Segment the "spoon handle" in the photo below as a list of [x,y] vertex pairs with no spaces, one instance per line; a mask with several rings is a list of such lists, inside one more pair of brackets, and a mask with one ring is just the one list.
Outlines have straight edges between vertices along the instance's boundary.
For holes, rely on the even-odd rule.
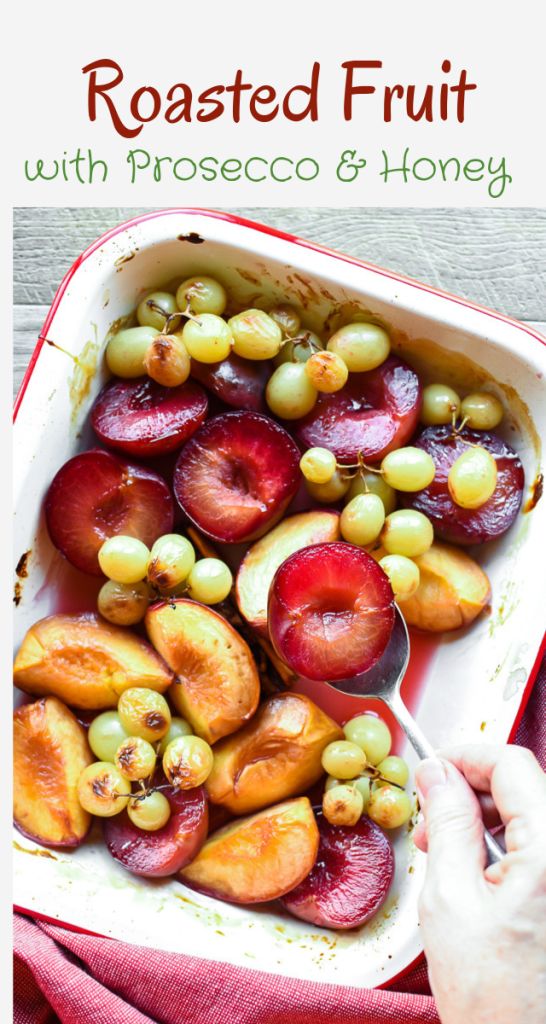
[[[387,699],[383,698],[397,720],[421,760],[436,756],[434,749],[422,732],[404,703],[399,693],[395,694]],[[487,860],[488,865],[498,862],[504,857],[505,852],[490,833],[484,829],[484,843],[486,848]]]

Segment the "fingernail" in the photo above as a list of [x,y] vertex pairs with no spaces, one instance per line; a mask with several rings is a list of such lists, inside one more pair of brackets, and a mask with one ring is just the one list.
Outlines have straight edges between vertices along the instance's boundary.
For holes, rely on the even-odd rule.
[[447,774],[443,763],[439,759],[430,758],[421,762],[416,769],[415,779],[417,791],[420,803],[423,803],[431,789],[435,786],[445,785],[447,778]]

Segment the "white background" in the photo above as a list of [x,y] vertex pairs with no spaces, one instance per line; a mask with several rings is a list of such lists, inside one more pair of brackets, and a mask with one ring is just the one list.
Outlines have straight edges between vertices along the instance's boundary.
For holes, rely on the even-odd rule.
[[[95,0],[85,5],[58,1],[48,4],[24,3],[13,31],[6,35],[4,59],[11,65],[7,80],[11,124],[5,156],[11,205],[231,205],[542,205],[544,193],[544,37],[539,20],[544,6],[538,0],[433,2],[338,0],[333,4],[303,0],[277,0],[269,5],[239,0],[193,4],[165,0],[159,6],[137,0]],[[259,125],[246,112],[237,126],[227,115],[215,122],[169,125],[160,119],[146,126],[135,141],[119,138],[100,99],[98,122],[90,124],[87,115],[87,78],[80,70],[88,63],[107,56],[122,65],[126,80],[111,94],[126,113],[132,91],[143,85],[155,85],[163,95],[174,82],[188,82],[196,95],[206,87],[231,81],[238,66],[255,86],[268,82],[284,93],[291,85],[308,81],[314,59],[321,62],[318,122],[289,123],[282,118]],[[126,154],[131,147],[145,148],[156,156],[235,157],[313,154],[321,163],[321,176],[313,183],[178,182],[168,176],[158,185],[148,173],[130,186]],[[407,145],[412,157],[498,160],[504,156],[513,181],[498,200],[487,196],[487,181],[444,184],[440,179],[404,184],[399,174],[386,185],[379,175],[383,147],[397,163]],[[383,122],[382,87],[416,82],[418,96],[425,83],[453,82],[462,66],[479,88],[468,95],[466,121],[411,122],[401,111],[389,125]],[[24,179],[24,160],[71,158],[78,146],[108,161],[110,172],[106,184],[30,183]],[[343,122],[343,60],[381,59],[384,68],[367,73],[379,91],[372,96],[356,97],[353,123]],[[368,166],[356,184],[337,182],[334,170],[342,150],[349,148],[368,158]],[[450,58],[453,74],[442,74],[441,62]]]

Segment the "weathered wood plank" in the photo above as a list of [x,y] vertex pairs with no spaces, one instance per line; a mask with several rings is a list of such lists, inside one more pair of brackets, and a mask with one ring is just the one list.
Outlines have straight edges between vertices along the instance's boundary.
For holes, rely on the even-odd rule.
[[[546,210],[414,209],[237,208],[234,212],[401,272],[525,321],[533,321],[544,334],[546,318]],[[17,387],[58,284],[78,254],[104,231],[144,211],[136,208],[22,208],[14,211],[14,383]]]

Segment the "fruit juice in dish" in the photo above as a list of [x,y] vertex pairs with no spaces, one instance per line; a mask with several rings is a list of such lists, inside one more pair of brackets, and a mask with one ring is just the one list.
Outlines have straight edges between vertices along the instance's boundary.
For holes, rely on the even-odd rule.
[[[526,375],[522,365],[514,357],[509,374],[503,367],[501,353],[508,360],[509,345],[506,340],[510,325],[499,322],[494,331],[482,331],[483,313],[473,310],[457,309],[458,318],[451,316],[450,300],[425,293],[422,296],[419,289],[402,280],[387,277],[372,269],[357,267],[348,261],[342,267],[338,257],[310,249],[296,248],[284,239],[263,235],[263,237],[250,226],[227,224],[223,220],[203,215],[200,230],[205,241],[199,248],[200,266],[207,270],[210,277],[219,276],[235,308],[223,320],[229,325],[233,315],[248,310],[251,328],[255,309],[272,310],[288,298],[296,302],[297,314],[285,317],[284,323],[289,323],[292,331],[299,332],[303,318],[306,326],[320,338],[318,344],[312,338],[296,344],[292,337],[287,342],[289,362],[280,365],[292,365],[292,354],[305,352],[311,360],[317,350],[332,351],[323,347],[330,337],[346,324],[365,323],[376,327],[371,333],[377,342],[381,336],[377,328],[390,337],[395,359],[399,359],[401,344],[405,345],[401,360],[417,368],[417,357],[421,346],[420,340],[426,334],[439,338],[442,348],[452,349],[453,361],[465,357],[457,350],[461,345],[469,352],[476,353],[475,339],[483,339],[487,335],[487,364],[492,373],[485,374],[484,380],[472,382],[469,386],[459,383],[453,376],[448,381],[455,389],[460,387],[463,397],[470,390],[485,386],[488,389],[493,378],[495,392],[506,396],[503,405],[508,406],[508,415],[501,431],[511,430],[513,413],[518,409],[510,394],[503,390]],[[490,626],[495,626],[495,602],[502,600],[502,578],[497,567],[502,567],[514,541],[510,537],[524,540],[524,552],[528,551],[526,534],[535,530],[536,514],[531,522],[518,515],[517,525],[489,551],[484,552],[487,572],[492,582],[493,614],[489,620],[478,616],[469,636],[473,646],[472,671],[465,675],[460,672],[460,660],[468,643],[464,632],[438,642],[431,640],[435,653],[421,649],[424,646],[415,641],[413,675],[418,654],[421,657],[421,667],[424,678],[436,666],[434,677],[442,679],[442,693],[438,686],[424,685],[419,713],[430,736],[443,740],[447,728],[454,738],[461,729],[468,736],[485,724],[499,740],[506,737],[508,724],[513,724],[513,709],[504,709],[500,700],[503,669],[497,675],[499,682],[494,690],[487,690],[485,682],[488,678],[488,658],[495,659],[495,666],[510,642],[510,637],[516,637],[517,604],[505,629],[501,647],[497,641],[494,653],[487,641]],[[297,924],[279,916],[279,910],[256,913],[252,909],[236,908],[214,901],[214,913],[221,913],[221,931],[232,939],[229,950],[222,948],[221,936],[213,929],[207,916],[211,906],[206,897],[193,892],[192,899],[182,903],[177,898],[184,891],[178,882],[167,882],[163,898],[152,888],[137,890],[142,893],[138,913],[131,911],[123,895],[123,868],[115,875],[125,935],[128,928],[135,937],[147,933],[144,941],[151,941],[155,946],[165,942],[165,938],[153,932],[154,907],[156,910],[159,900],[164,920],[171,920],[174,906],[192,923],[192,951],[198,955],[232,959],[234,962],[245,963],[245,954],[260,949],[260,966],[270,965],[280,972],[308,977],[314,975],[318,965],[314,965],[312,952],[314,934],[319,942],[321,933],[313,931],[313,925],[307,919],[307,925],[300,919]],[[396,865],[391,896],[386,899],[385,916],[377,913],[374,919],[355,933],[334,937],[332,932],[326,933],[332,949],[330,965],[321,965],[319,976],[326,981],[325,972],[332,981],[345,981],[351,984],[376,984],[387,980],[385,965],[394,962],[393,973],[407,964],[420,946],[415,923],[415,901],[422,873],[422,863],[412,852],[408,833],[403,829],[393,834]],[[165,235],[164,226],[177,223],[177,235],[183,236],[178,223],[180,217],[187,216],[190,224],[195,225],[191,218],[196,214],[163,214],[164,219],[152,216],[138,222],[131,228],[131,245],[135,244],[135,259],[123,264],[123,271],[111,281],[112,312],[117,318],[127,317],[144,300],[144,315],[150,312],[150,307],[146,307],[147,294],[155,289],[177,296],[177,288],[166,286],[178,274],[178,281],[192,275],[196,265],[188,257],[186,248],[181,267],[181,245]],[[244,872],[239,876],[239,889],[233,888],[235,880],[221,877],[222,849],[236,851],[247,835],[263,834],[260,823],[247,834],[227,824],[221,838],[222,845],[207,849],[202,856],[199,852],[185,869],[189,872],[187,882],[201,891],[209,891],[247,900],[252,886]],[[193,376],[209,393],[209,401],[217,400],[224,386],[223,398],[232,409],[241,399],[233,391],[237,391],[238,375],[232,372],[231,362],[235,362],[235,355],[220,363],[200,363],[201,368]],[[409,556],[381,550],[384,541],[392,548],[393,522],[389,517],[404,509],[387,507],[392,497],[385,480],[381,495],[371,491],[384,505],[385,523],[381,528],[381,546],[370,553],[393,574],[390,577],[393,586],[399,586],[401,577],[396,575],[388,558],[406,558],[413,563],[426,558],[427,553],[418,554],[414,543],[409,545]],[[51,591],[43,590],[37,585],[36,570],[25,583],[20,606],[22,632],[43,614],[53,611]],[[323,398],[316,398],[307,386],[302,388],[302,370],[294,378],[296,388],[288,388],[284,379],[273,395],[273,404],[280,402],[280,410],[298,414],[296,420],[304,415],[304,404],[314,398],[315,404]],[[515,416],[517,428],[512,439],[505,433],[503,435],[521,455],[528,480],[535,480],[536,469],[533,431],[528,429],[528,420]],[[61,438],[54,459],[45,451],[40,480],[32,478],[35,487],[38,486],[38,503],[64,460],[66,462],[75,453],[71,437]],[[246,411],[257,411],[271,418],[272,406],[268,406],[263,384],[274,375],[265,359],[260,374],[252,373],[252,388],[247,388],[247,401],[255,406],[245,404]],[[87,878],[109,878],[116,861],[104,864],[104,847],[83,844],[77,852],[74,864],[94,864],[92,873],[86,872]],[[247,585],[259,576],[265,564],[268,573],[280,569],[267,545],[259,550],[257,560],[254,544],[263,544],[263,540],[254,541],[250,533],[252,548],[245,558]],[[468,606],[472,604],[467,590],[461,587],[459,576],[450,568],[450,576],[444,566],[440,578],[444,591],[449,592],[449,602],[469,614]],[[284,531],[280,535],[281,554],[292,558],[299,550],[293,534],[297,533],[284,517],[275,526],[275,515],[266,516],[265,528]],[[245,579],[236,580],[236,591],[243,614],[248,611],[250,621],[257,620],[258,632],[264,630],[263,596],[252,603],[245,594]],[[60,600],[68,600],[64,584],[75,571],[62,564],[42,537],[39,544],[57,575]],[[343,532],[353,531],[353,538],[364,536],[360,514],[372,501],[358,501],[350,515],[345,515],[341,531],[344,545],[348,539]],[[336,484],[338,494],[327,499],[330,502],[346,499],[345,509],[356,498],[365,496],[369,492],[365,489],[359,493],[352,493],[357,488],[353,479],[347,485],[343,469],[335,470],[340,475]],[[237,458],[235,467],[231,463],[227,481],[223,478],[223,485],[230,491],[242,494],[252,491]],[[97,378],[91,385],[88,406],[79,408],[80,426],[83,426],[82,445],[88,448],[95,443],[88,429],[80,420],[93,402],[104,379]],[[66,920],[72,911],[63,903],[63,885],[42,886],[41,893],[55,893],[54,915]],[[307,828],[309,810],[300,796],[288,797],[301,808],[301,815],[289,817],[293,823],[299,822],[308,841],[313,830]],[[388,814],[394,809],[383,800],[370,800],[370,811],[380,821],[380,826],[389,825]],[[93,921],[96,931],[112,932],[111,922],[96,920],[100,906],[95,902],[86,906],[86,920]],[[206,337],[190,338],[189,345],[197,343],[196,355],[213,355],[209,349],[217,337],[209,330]],[[305,361],[296,357],[312,388],[320,393],[321,386],[333,384],[328,375],[314,374],[309,378],[305,370]],[[537,418],[536,392],[530,378],[521,389],[533,417]],[[205,532],[214,533],[214,524],[210,515],[203,521],[206,508],[193,507],[194,518],[202,521],[198,524],[205,527]],[[79,281],[83,285],[91,264],[85,260],[81,265],[84,269],[71,289],[71,301],[77,300]],[[171,357],[180,352],[175,345],[167,346],[170,368],[179,373],[185,371]],[[61,303],[56,308],[59,310],[56,329],[61,330],[70,305]],[[280,517],[293,513],[304,513],[305,505],[293,504],[280,512]],[[172,604],[177,607],[179,601],[191,602],[200,593],[196,584],[192,595],[173,598]],[[532,645],[527,653],[521,652],[517,672],[526,657],[531,658],[534,641],[532,632],[528,634]],[[156,270],[144,273],[147,265],[150,269],[160,252],[161,281]],[[376,368],[361,367],[350,369],[349,378],[357,373],[374,373]],[[371,470],[365,466],[359,467],[360,478],[368,485]],[[106,248],[101,252],[101,267],[110,242],[117,248],[118,241],[115,236],[103,243]],[[319,491],[316,497],[322,514],[328,514],[328,504],[320,504],[325,495]],[[286,417],[284,429],[290,433],[297,428],[290,415]],[[240,346],[248,342],[248,323],[236,343]],[[80,877],[78,893],[86,901],[88,889]],[[330,513],[329,528],[333,529],[332,519],[336,520],[336,532],[340,530],[340,518]],[[339,705],[333,717],[344,720],[348,717]],[[394,520],[399,536],[406,537],[406,550],[408,550],[408,535],[400,532],[400,519]],[[281,928],[292,940],[283,950]],[[172,474],[172,465],[162,463],[161,474]],[[261,879],[253,878],[253,893],[266,893],[256,884]],[[202,591],[201,601],[222,591]],[[317,700],[311,691],[309,694],[314,705],[321,703],[318,697],[319,683],[316,684]],[[288,263],[298,265],[298,276],[293,278]],[[249,726],[243,724],[242,729],[231,734],[235,741]],[[274,364],[280,360],[281,353],[266,352],[268,357],[273,357]],[[76,348],[79,342],[78,331],[69,333]],[[229,561],[232,571],[237,571],[238,556]],[[122,817],[104,818],[108,824],[122,821]],[[508,673],[505,689],[509,684],[510,664],[508,653],[506,673]],[[353,458],[353,449],[347,449],[347,460],[342,467]],[[432,380],[445,380],[445,375],[433,373]],[[317,542],[331,542],[329,537],[317,536]],[[156,372],[158,359],[149,362],[153,372]],[[106,335],[104,316],[98,329]],[[311,524],[306,537],[314,535],[315,524]],[[325,483],[310,481],[311,486],[323,488]],[[392,414],[387,410],[386,419],[392,428]],[[28,413],[40,407],[40,401],[34,402]],[[134,586],[112,580],[117,587]],[[222,317],[222,311],[209,312],[211,316]],[[48,903],[44,895],[40,896],[42,908]],[[206,551],[206,557],[215,560],[213,551]],[[216,325],[220,341],[225,332]],[[63,403],[62,391],[59,392],[57,403]],[[399,475],[395,480],[400,488],[403,482]],[[229,735],[218,743],[232,742]],[[287,884],[300,886],[292,877]],[[320,928],[326,919],[315,919]],[[430,566],[423,566],[422,573],[430,572]],[[410,673],[407,685],[415,685]],[[79,315],[86,304],[78,303]],[[54,860],[47,868],[57,870]],[[149,286],[143,295],[142,281]],[[432,729],[426,723],[432,714]],[[343,509],[342,501],[337,507],[338,514]],[[90,592],[90,604],[87,608],[95,606]],[[365,950],[365,968],[362,968],[363,952]],[[345,922],[337,922],[336,927],[344,927]],[[263,315],[257,316],[258,323],[263,322]],[[362,337],[362,326],[355,332]],[[26,507],[37,507],[36,500]],[[181,757],[186,745],[180,744]],[[203,547],[211,545],[205,537]],[[339,536],[330,539],[340,544]],[[489,706],[487,716],[484,713],[485,704]],[[477,612],[484,606],[478,601]],[[275,798],[282,801],[282,795],[277,793]],[[272,330],[270,340],[278,335]],[[27,386],[34,391],[32,380]],[[196,565],[205,560],[197,557]],[[422,383],[431,383],[423,376]],[[369,817],[363,817],[362,822],[370,821]],[[298,689],[310,684],[301,683]],[[29,547],[27,534],[25,549]],[[211,608],[211,616],[218,614]],[[411,437],[404,441],[407,447]],[[380,773],[380,767],[371,766]],[[394,748],[403,752],[398,744]],[[238,360],[246,357],[237,354]],[[179,926],[173,929],[180,934]],[[313,410],[305,411],[307,417]],[[375,449],[382,455],[381,447]],[[403,472],[409,471],[407,463]],[[224,547],[219,554],[224,557]],[[160,222],[162,229],[157,236]],[[388,292],[394,289],[396,296]],[[219,820],[215,811],[215,823]],[[141,327],[150,326],[140,322]],[[253,365],[251,360],[247,360],[249,366]],[[539,505],[537,512],[543,514]],[[511,325],[512,330],[521,330]],[[409,509],[417,514],[418,509]],[[93,253],[87,259],[93,260]],[[50,352],[43,352],[49,358]],[[335,792],[335,786],[328,791]]]

